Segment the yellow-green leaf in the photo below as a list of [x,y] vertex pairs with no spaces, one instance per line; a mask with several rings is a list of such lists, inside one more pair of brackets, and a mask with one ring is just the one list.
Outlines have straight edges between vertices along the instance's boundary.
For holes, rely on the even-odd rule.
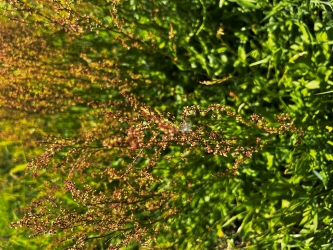
[[11,172],[9,173],[14,174],[18,172],[23,171],[26,169],[27,164],[19,164],[21,165],[17,165],[9,171]]
[[316,89],[320,87],[320,82],[318,80],[314,80],[312,81],[311,81],[305,85],[306,88],[311,89]]

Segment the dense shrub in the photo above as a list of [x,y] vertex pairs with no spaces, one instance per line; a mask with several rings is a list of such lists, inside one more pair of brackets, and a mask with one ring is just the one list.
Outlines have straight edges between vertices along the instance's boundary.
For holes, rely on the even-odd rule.
[[[46,234],[49,248],[113,249],[118,248],[239,249],[329,249],[332,243],[331,200],[332,175],[331,102],[332,68],[331,64],[332,8],[329,2],[309,1],[211,1],[207,0],[161,1],[75,1],[12,1],[2,4],[2,50],[0,59],[2,83],[1,114],[4,118],[4,137],[9,134],[8,124],[21,122],[28,117],[30,127],[40,126],[39,134],[22,132],[27,141],[38,139],[45,148],[44,153],[30,161],[23,181],[32,176],[36,178],[28,188],[39,188],[38,192],[30,195],[31,202],[22,219],[11,224],[31,229],[34,236]],[[18,117],[12,120],[6,118],[12,110]]]

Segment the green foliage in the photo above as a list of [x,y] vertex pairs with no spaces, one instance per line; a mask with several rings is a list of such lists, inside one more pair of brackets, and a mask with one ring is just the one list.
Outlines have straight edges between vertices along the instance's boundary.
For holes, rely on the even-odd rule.
[[[8,241],[3,247],[69,247],[92,249],[150,249],[168,248],[186,249],[330,249],[332,245],[332,191],[333,186],[332,89],[332,1],[207,0],[159,1],[149,0],[108,2],[91,0],[78,2],[16,1],[0,4],[3,26],[1,69],[1,150],[1,233]],[[35,235],[46,234],[42,241],[27,240],[26,233],[19,234],[4,225],[19,219],[17,223],[33,230]],[[31,211],[20,211],[32,200]],[[22,173],[29,160],[29,169],[24,177]],[[36,146],[35,140],[43,141],[43,147]],[[21,128],[12,134],[11,127]],[[65,239],[74,236],[74,242]]]

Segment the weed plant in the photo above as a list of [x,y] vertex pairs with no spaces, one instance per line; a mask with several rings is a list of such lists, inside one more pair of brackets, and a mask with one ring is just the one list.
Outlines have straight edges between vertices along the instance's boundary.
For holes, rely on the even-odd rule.
[[[1,2],[1,38],[0,72],[1,78],[0,121],[3,154],[6,164],[1,179],[4,193],[15,192],[18,201],[31,203],[16,210],[17,205],[8,194],[3,203],[7,211],[14,211],[14,216],[4,215],[15,229],[6,228],[9,239],[4,247],[22,247],[60,249],[331,249],[332,245],[332,123],[332,5],[331,1],[244,1],[210,0],[158,1],[150,0],[128,1],[13,1]],[[8,146],[15,140],[20,141],[28,162],[25,176],[19,157],[13,157],[20,149]],[[27,239],[26,229],[37,238]]]

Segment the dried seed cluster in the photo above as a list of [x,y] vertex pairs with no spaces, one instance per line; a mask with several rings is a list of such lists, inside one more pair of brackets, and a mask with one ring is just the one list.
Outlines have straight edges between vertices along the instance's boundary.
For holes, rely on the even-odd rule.
[[[254,114],[248,119],[236,113],[229,107],[215,104],[204,109],[198,106],[185,107],[179,124],[171,114],[163,116],[144,104],[139,102],[132,96],[124,95],[130,107],[106,111],[104,121],[87,130],[83,127],[81,137],[66,139],[48,136],[43,142],[49,144],[49,149],[28,166],[37,174],[45,170],[49,173],[61,171],[68,176],[62,181],[50,180],[45,191],[46,198],[37,199],[23,219],[11,226],[21,226],[32,229],[35,235],[42,234],[57,234],[57,244],[64,245],[74,242],[72,249],[82,249],[90,243],[103,238],[113,250],[136,241],[141,245],[150,246],[161,230],[169,230],[159,222],[171,219],[181,213],[172,204],[180,198],[183,188],[175,177],[169,184],[164,185],[164,176],[159,171],[161,162],[166,161],[171,162],[168,171],[175,171],[179,177],[187,175],[182,168],[188,160],[189,155],[204,154],[208,157],[218,157],[233,158],[234,162],[231,168],[223,169],[218,173],[212,174],[212,178],[237,175],[238,168],[259,151],[276,135],[290,133],[297,134],[300,141],[304,133],[296,127],[288,115],[279,115],[275,124],[269,122],[259,115]],[[245,134],[234,134],[227,131],[230,126],[241,126]],[[170,147],[180,147],[182,154],[176,155],[163,153]],[[184,121],[193,121],[193,125],[184,132]],[[195,184],[189,180],[185,183],[188,189],[195,188]],[[181,201],[188,205],[193,199],[189,198]],[[65,201],[64,197],[72,201],[72,205]]]

